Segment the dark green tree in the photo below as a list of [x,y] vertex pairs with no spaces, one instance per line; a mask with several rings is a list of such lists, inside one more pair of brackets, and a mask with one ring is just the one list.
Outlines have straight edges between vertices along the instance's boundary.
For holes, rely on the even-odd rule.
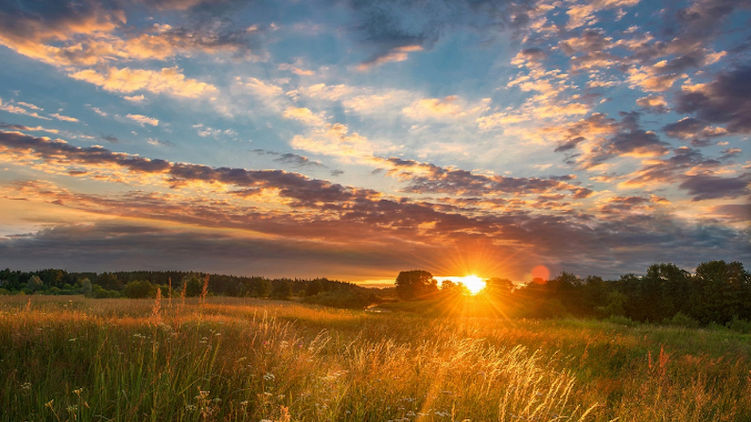
[[182,282],[185,286],[185,295],[188,297],[196,297],[201,295],[204,281],[198,274],[192,274],[185,276],[182,280]]
[[396,291],[400,298],[408,300],[416,299],[436,293],[438,291],[437,282],[429,272],[421,270],[414,270],[412,271],[404,271],[400,272],[395,281]]
[[123,296],[130,298],[144,298],[151,297],[155,296],[156,292],[156,288],[153,284],[146,280],[132,281],[126,284],[122,292]]

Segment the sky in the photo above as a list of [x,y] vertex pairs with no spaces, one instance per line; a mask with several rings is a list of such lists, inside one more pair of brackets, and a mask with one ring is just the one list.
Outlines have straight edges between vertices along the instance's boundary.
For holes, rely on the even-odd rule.
[[642,0],[546,1],[418,0],[204,1],[200,0],[0,1],[0,266],[28,270],[54,267],[75,271],[178,269],[276,277],[327,277],[358,282],[392,281],[400,270],[425,269],[436,275],[476,274],[525,281],[535,274],[569,272],[613,278],[625,273],[643,273],[651,263],[671,262],[690,270],[703,261],[722,259],[751,265],[751,144],[751,0],[646,1]]

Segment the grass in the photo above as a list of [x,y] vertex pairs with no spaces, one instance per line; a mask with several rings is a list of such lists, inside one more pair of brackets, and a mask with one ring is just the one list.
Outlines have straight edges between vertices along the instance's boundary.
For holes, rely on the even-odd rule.
[[209,297],[203,305],[197,300],[136,300],[14,296],[0,298],[0,420],[84,420],[373,421],[396,420],[451,421],[556,421],[728,421],[751,420],[751,336],[728,331],[640,325],[631,327],[611,322],[567,319],[542,321],[465,316],[437,317],[394,311],[381,313],[341,310],[284,302]]

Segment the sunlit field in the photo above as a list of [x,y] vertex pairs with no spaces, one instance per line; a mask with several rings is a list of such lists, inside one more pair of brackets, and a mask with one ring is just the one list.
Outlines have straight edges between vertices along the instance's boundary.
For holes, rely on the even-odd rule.
[[0,297],[0,414],[3,421],[40,420],[78,420],[379,421],[392,420],[471,421],[734,421],[751,420],[751,337],[721,329],[691,329],[564,319],[544,321],[465,316],[460,312],[445,316],[423,316],[397,311],[374,312],[342,310],[285,302],[225,298],[156,300],[63,298],[50,296]]

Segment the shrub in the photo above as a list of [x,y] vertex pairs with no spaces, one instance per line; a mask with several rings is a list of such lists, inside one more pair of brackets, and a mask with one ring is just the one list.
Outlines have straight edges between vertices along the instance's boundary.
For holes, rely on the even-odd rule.
[[726,327],[733,331],[741,333],[747,334],[751,333],[751,321],[743,320],[745,319],[740,319],[736,316],[734,316],[733,319],[726,324]]
[[303,302],[340,308],[361,309],[373,303],[377,302],[377,298],[373,293],[361,292],[351,289],[338,289],[330,291],[324,291],[312,296],[304,297]]
[[86,297],[101,298],[115,298],[120,296],[119,292],[112,290],[108,290],[97,284],[93,284],[90,292]]
[[142,281],[132,281],[126,284],[123,290],[123,296],[130,298],[141,298],[154,297],[156,292],[154,285],[148,281],[144,280]]
[[605,320],[607,321],[614,324],[623,325],[631,327],[636,325],[636,322],[635,322],[629,318],[621,315],[611,315]]
[[699,321],[698,321],[687,315],[681,312],[678,312],[671,318],[664,321],[667,325],[680,326],[680,327],[695,328],[700,325]]

